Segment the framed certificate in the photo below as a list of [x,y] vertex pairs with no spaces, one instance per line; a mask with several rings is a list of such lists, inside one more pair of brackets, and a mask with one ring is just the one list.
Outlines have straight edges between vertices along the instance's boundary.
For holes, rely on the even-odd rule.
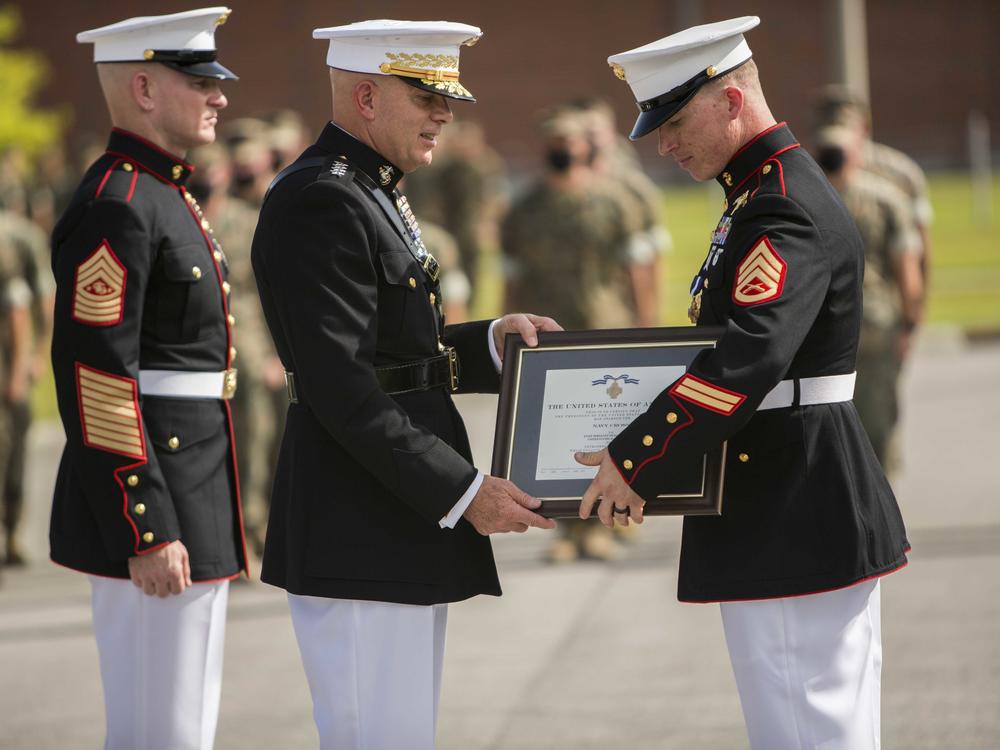
[[[549,517],[576,517],[583,494],[598,470],[575,462],[574,452],[602,450],[667,387],[680,377],[701,350],[714,347],[723,329],[683,327],[539,333],[539,346],[530,349],[518,335],[508,335],[505,342],[504,363],[495,436],[492,474],[511,480],[524,491],[544,501],[540,513]],[[673,473],[661,493],[644,507],[645,515],[717,515],[721,513],[726,445],[722,445]]]

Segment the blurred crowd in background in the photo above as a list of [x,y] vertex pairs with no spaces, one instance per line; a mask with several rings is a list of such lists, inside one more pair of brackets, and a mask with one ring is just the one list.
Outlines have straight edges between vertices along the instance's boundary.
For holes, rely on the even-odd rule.
[[[457,120],[444,130],[432,164],[407,176],[402,186],[419,220],[426,245],[443,266],[442,291],[447,323],[506,310],[528,310],[556,318],[567,329],[658,326],[664,264],[670,264],[669,202],[645,173],[606,101],[587,99],[567,102],[535,115],[541,146],[533,176],[513,178],[474,120]],[[855,400],[879,456],[890,472],[897,465],[898,379],[923,311],[927,281],[931,211],[924,177],[917,164],[901,153],[871,141],[868,103],[844,88],[830,88],[819,98],[813,132],[814,154],[855,217],[866,246],[864,319]],[[187,155],[196,170],[188,183],[229,259],[240,366],[239,388],[232,403],[248,542],[256,553],[262,552],[269,490],[287,402],[282,367],[273,349],[260,308],[250,262],[250,248],[258,212],[271,179],[311,142],[321,123],[304,123],[296,112],[284,110],[260,118],[223,119],[217,142]],[[104,137],[91,139],[71,157],[55,146],[31,160],[16,145],[0,151],[0,386],[0,490],[3,502],[3,560],[8,566],[45,558],[44,549],[23,550],[18,531],[23,508],[26,435],[31,422],[30,395],[33,385],[49,386],[49,345],[54,294],[48,236],[83,172],[104,149]],[[631,538],[596,523],[563,522],[545,555],[551,563],[581,559],[616,560]],[[667,302],[686,308],[687,298]],[[697,267],[676,270],[694,275]]]

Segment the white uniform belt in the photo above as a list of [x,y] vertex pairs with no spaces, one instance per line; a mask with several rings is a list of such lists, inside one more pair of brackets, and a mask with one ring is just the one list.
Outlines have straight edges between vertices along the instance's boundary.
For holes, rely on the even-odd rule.
[[758,407],[759,411],[793,406],[795,398],[795,383],[799,384],[799,405],[812,405],[850,401],[853,397],[856,375],[856,371],[848,374],[829,376],[823,376],[782,381],[769,392]]
[[235,369],[213,372],[178,371],[168,370],[139,370],[139,390],[142,395],[179,398],[206,398],[229,399],[235,389]]

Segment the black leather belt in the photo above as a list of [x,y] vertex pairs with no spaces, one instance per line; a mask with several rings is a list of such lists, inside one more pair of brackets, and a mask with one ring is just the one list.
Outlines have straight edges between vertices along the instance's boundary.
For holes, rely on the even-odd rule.
[[[458,389],[459,379],[459,363],[457,355],[453,347],[447,347],[444,352],[436,356],[412,362],[375,368],[376,376],[383,391],[388,394],[398,394],[424,390],[444,386],[453,392]],[[298,395],[296,389],[294,373],[285,371],[287,393],[291,403],[298,403]]]

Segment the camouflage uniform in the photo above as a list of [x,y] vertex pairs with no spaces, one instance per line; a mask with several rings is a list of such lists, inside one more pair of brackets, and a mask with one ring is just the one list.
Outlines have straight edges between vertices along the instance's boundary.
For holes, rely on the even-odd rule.
[[585,188],[570,190],[555,190],[544,182],[536,185],[515,202],[501,227],[501,243],[509,277],[516,280],[507,306],[512,309],[529,309],[554,318],[566,329],[611,328],[635,326],[635,318],[628,272],[629,262],[627,246],[631,228],[630,218],[621,202],[613,198],[605,188]]
[[920,251],[920,243],[907,196],[883,180],[862,172],[840,194],[857,225],[864,243],[866,260],[864,277],[862,325],[857,362],[858,376],[854,402],[877,456],[887,470],[893,462],[890,448],[898,417],[898,382],[901,369],[898,346],[903,319],[901,297],[895,265],[897,254]]
[[[636,206],[622,197],[617,184],[557,189],[542,181],[515,202],[501,227],[501,241],[507,273],[513,280],[506,302],[507,308],[532,310],[554,318],[567,330],[576,329],[631,327],[637,325],[629,269],[629,241],[636,228]],[[609,530],[600,524],[576,519],[565,519],[559,523],[558,536],[546,553],[551,562],[570,562],[580,555],[606,560],[618,558],[620,552]]]
[[915,161],[904,153],[886,145],[870,141],[865,144],[863,168],[867,171],[890,182],[904,193],[911,205],[912,214],[916,224],[922,227],[929,227],[933,218],[933,211],[929,197],[926,178],[923,171]]
[[440,282],[443,311],[448,323],[453,324],[464,322],[468,319],[468,307],[471,291],[470,281],[462,266],[460,258],[458,244],[454,236],[436,223],[420,219],[421,238],[428,250],[436,259],[440,265]]
[[453,236],[457,244],[460,264],[471,284],[469,303],[474,299],[482,259],[496,244],[496,221],[501,209],[506,189],[503,161],[495,152],[475,139],[479,133],[474,122],[453,123],[455,130],[445,135],[444,150],[436,155],[431,166],[407,175],[406,186],[408,200],[423,224],[425,219],[438,224]]
[[[50,268],[48,239],[44,232],[30,220],[10,212],[0,210],[0,235],[9,246],[17,274],[27,287],[30,297],[32,336],[30,356],[34,359],[40,351],[47,352],[51,326],[51,310],[54,298],[55,285]],[[24,398],[14,402],[4,401],[2,408],[6,413],[7,425],[10,432],[10,449],[6,452],[2,489],[3,521],[7,542],[7,563],[20,564],[23,558],[16,542],[16,534],[22,515],[24,503],[24,477],[27,437],[32,420],[29,393],[25,393]],[[5,359],[10,353],[4,351]]]
[[273,346],[263,318],[250,259],[250,249],[258,213],[248,202],[229,196],[220,211],[212,216],[212,226],[226,256],[232,288],[230,310],[235,320],[234,339],[240,356],[239,386],[231,402],[244,521],[247,538],[259,554],[262,549],[268,511],[268,500],[273,462],[272,449],[278,436],[272,397],[262,377],[269,359],[275,356]]

